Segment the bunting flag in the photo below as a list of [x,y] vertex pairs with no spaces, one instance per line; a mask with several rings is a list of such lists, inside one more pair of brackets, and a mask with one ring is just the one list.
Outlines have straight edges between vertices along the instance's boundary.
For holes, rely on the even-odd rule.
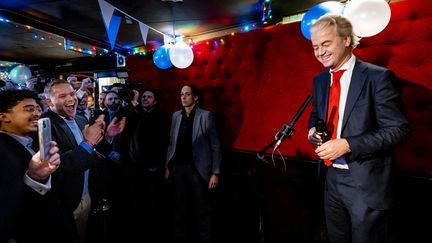
[[106,27],[108,27],[110,26],[110,22],[114,12],[115,8],[110,4],[103,0],[98,0],[104,22]]
[[148,26],[140,22],[139,21],[139,25],[142,38],[145,45],[146,45],[146,41],[149,28]]
[[110,26],[107,29],[108,37],[110,42],[111,48],[111,50],[113,50],[115,45],[116,39],[119,29],[121,23],[122,17],[121,17],[114,15],[113,15],[110,22]]
[[115,9],[115,7],[103,0],[98,0],[100,6],[103,19],[107,32],[109,41],[111,46],[111,50],[113,50],[115,46],[116,39],[121,22],[122,18],[113,14]]
[[111,50],[114,50],[116,38],[118,33],[122,18],[118,16],[114,15],[114,11],[116,10],[121,13],[138,22],[143,41],[146,44],[147,37],[149,29],[151,29],[161,34],[165,37],[168,36],[162,32],[155,29],[141,22],[129,15],[123,11],[115,7],[109,3],[104,0],[98,0],[99,5],[101,10],[102,16],[107,32],[110,44],[111,44]]

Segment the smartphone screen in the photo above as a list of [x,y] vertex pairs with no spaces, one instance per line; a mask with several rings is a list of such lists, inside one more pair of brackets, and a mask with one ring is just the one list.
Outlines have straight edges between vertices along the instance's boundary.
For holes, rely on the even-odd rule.
[[49,156],[50,143],[52,139],[51,136],[51,126],[50,119],[48,118],[42,118],[38,120],[38,133],[40,152],[40,157],[42,161],[47,160]]

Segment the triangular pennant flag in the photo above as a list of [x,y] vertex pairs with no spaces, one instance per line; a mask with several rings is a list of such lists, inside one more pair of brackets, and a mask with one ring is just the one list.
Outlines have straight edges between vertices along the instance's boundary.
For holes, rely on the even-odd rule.
[[140,22],[139,23],[140,30],[144,44],[146,44],[146,41],[149,28],[148,26]]
[[112,5],[103,0],[98,0],[104,22],[107,29],[108,30],[109,25],[110,27],[110,22],[115,9]]
[[110,42],[111,48],[111,50],[113,50],[115,45],[116,39],[121,22],[122,19],[123,18],[115,15],[113,15],[111,19],[109,28],[107,29],[108,37]]

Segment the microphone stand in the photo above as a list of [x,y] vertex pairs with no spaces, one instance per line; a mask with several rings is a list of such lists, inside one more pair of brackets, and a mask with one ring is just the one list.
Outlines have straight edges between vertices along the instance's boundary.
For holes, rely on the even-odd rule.
[[[271,141],[268,145],[264,146],[262,150],[257,153],[257,157],[262,161],[268,163],[264,157],[266,151],[270,148],[274,146],[274,152],[282,142],[285,138],[291,138],[294,132],[294,125],[301,115],[311,100],[313,96],[308,96],[289,124],[284,124],[280,130],[275,134],[275,139]],[[258,208],[259,226],[259,243],[263,243],[265,238],[264,231],[265,230],[264,225],[264,206],[265,208],[264,198],[262,192],[263,188],[262,187],[262,181],[263,179],[262,170],[258,170],[261,171],[258,177],[259,189],[259,204]]]
[[303,103],[289,124],[284,124],[280,130],[279,130],[275,136],[275,139],[272,141],[267,145],[262,148],[262,150],[257,153],[257,157],[261,160],[265,160],[264,159],[265,152],[276,144],[275,149],[276,150],[283,140],[291,138],[294,133],[294,125],[297,121],[313,97],[309,95]]
[[257,153],[257,157],[261,160],[264,160],[264,156],[265,152],[266,151],[270,148],[274,146],[273,145],[277,143],[277,142],[276,138],[275,140],[272,140],[269,144],[264,147],[263,148],[262,150]]

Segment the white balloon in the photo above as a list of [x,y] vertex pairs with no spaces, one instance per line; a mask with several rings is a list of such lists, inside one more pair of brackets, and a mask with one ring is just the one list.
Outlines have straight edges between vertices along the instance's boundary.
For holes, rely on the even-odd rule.
[[173,65],[178,68],[186,68],[192,64],[194,57],[193,51],[192,50],[190,46],[183,42],[176,42],[171,48],[169,54],[170,60]]
[[388,24],[391,16],[391,12],[389,4],[384,0],[352,0],[347,3],[345,7],[343,15],[350,20],[353,26],[354,33],[360,37],[367,37],[375,35],[381,32]]
[[25,85],[26,81],[32,76],[30,69],[24,65],[18,65],[11,70],[7,78],[17,84],[20,84]]

